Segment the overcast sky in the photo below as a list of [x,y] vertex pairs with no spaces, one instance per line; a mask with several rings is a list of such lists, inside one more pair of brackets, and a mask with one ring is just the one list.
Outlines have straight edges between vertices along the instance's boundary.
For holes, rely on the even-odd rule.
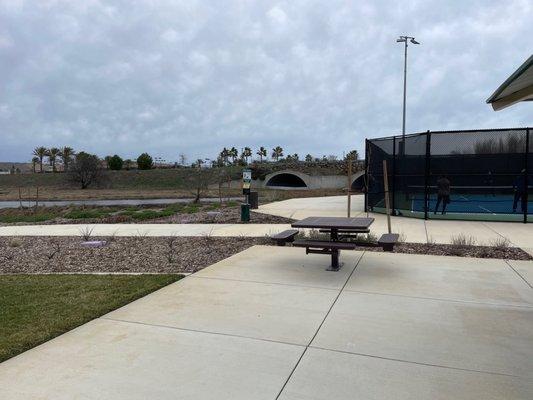
[[533,103],[523,103],[496,113],[484,101],[532,52],[533,1],[529,0],[431,1],[248,1],[210,0],[196,1],[0,0],[0,161],[27,161],[34,146],[68,146],[102,155],[117,153],[127,159],[145,151],[173,162],[183,152],[190,159],[215,156],[223,146],[282,146],[286,152],[322,156],[363,148],[364,138],[401,133],[402,101],[403,47],[394,40],[401,34],[415,36],[422,45],[409,47],[407,131],[533,126]]

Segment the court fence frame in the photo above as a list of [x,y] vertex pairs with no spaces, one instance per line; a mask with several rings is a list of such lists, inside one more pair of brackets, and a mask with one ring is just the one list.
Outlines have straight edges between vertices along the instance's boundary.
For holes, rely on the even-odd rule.
[[[460,209],[461,204],[454,204],[456,209],[451,218],[526,222],[533,220],[533,207],[528,203],[533,197],[533,127],[437,131],[431,131],[369,139],[365,139],[365,180],[364,185],[365,199],[365,211],[384,212],[383,160],[386,160],[391,210],[391,215],[405,215],[406,210],[411,212],[409,216],[422,219],[439,218],[437,211],[440,200],[431,209],[430,204],[434,199],[438,190],[435,184],[437,177],[451,177],[451,192],[465,190],[475,190],[483,196],[494,195],[495,190],[505,191],[505,204],[498,207],[509,207],[509,201],[513,203],[512,212],[496,211],[479,206],[478,212]],[[413,188],[419,191],[418,209],[414,206],[415,200],[408,200],[409,196],[414,199]],[[517,203],[520,203],[521,213],[516,214]],[[412,205],[409,211],[405,205],[410,201]],[[463,186],[454,186],[454,181]],[[490,215],[495,216],[499,219],[492,219]],[[522,174],[524,180],[521,184]]]

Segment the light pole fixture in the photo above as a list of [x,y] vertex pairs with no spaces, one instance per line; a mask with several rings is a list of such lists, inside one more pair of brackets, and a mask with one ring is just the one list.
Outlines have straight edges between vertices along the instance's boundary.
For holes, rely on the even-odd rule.
[[406,115],[406,90],[407,68],[407,54],[408,42],[418,45],[421,44],[413,37],[405,36],[401,36],[395,41],[399,43],[404,43],[404,77],[403,100],[403,108],[402,131],[402,142],[405,143],[405,137]]

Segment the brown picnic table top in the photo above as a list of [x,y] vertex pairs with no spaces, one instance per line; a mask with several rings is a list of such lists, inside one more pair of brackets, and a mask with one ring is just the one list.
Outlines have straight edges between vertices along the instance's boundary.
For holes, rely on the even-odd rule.
[[374,222],[374,218],[365,218],[331,217],[308,217],[304,219],[293,223],[290,225],[295,228],[308,228],[331,229],[342,229],[346,230],[353,229],[364,229],[369,227]]

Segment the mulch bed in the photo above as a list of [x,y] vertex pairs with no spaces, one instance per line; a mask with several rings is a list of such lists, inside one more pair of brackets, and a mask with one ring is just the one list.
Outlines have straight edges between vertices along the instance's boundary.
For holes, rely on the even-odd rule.
[[[273,243],[267,238],[221,237],[154,237],[136,236],[138,237],[92,238],[90,240],[108,240],[107,245],[97,248],[85,248],[79,244],[84,240],[80,237],[0,237],[0,273],[93,273],[98,272],[121,273],[179,273],[194,272],[255,245],[269,245]],[[401,243],[395,246],[394,253],[424,254],[435,255],[519,260],[533,260],[532,256],[517,247],[464,246],[440,244]],[[360,247],[362,251],[382,251],[381,247]],[[302,249],[302,258],[306,254]]]
[[[406,243],[399,243],[394,248],[394,253],[423,254],[429,255],[452,256],[482,258],[504,259],[517,260],[533,260],[533,257],[521,249],[516,247],[501,247],[479,246],[440,244]],[[364,249],[368,251],[383,251],[381,247],[365,247]]]
[[[101,248],[84,248],[79,244],[84,240],[79,237],[0,237],[0,273],[38,273],[75,272],[82,273],[105,272],[131,273],[135,272],[172,273],[193,272],[217,262],[254,245],[271,243],[265,238],[215,237],[115,237]],[[91,240],[111,240],[107,238],[91,238]]]

